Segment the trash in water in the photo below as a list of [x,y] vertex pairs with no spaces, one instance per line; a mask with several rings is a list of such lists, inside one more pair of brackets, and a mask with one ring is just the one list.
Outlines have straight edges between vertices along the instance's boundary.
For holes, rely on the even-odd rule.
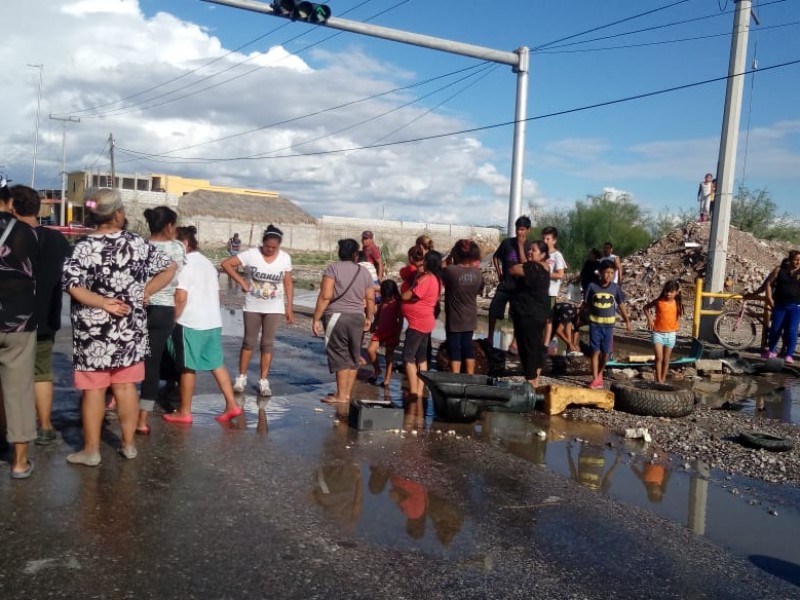
[[645,442],[648,443],[652,441],[652,438],[647,428],[626,428],[625,431],[625,439],[641,439]]

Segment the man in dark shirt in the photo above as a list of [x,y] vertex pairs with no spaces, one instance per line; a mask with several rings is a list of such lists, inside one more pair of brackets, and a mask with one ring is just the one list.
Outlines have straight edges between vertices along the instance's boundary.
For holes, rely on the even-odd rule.
[[9,190],[4,186],[0,190],[0,254],[4,266],[0,271],[0,376],[6,420],[6,439],[13,447],[11,474],[12,479],[24,479],[30,476],[34,466],[28,459],[29,442],[36,438],[36,420],[34,404],[34,371],[36,339],[36,322],[34,313],[35,289],[35,278],[38,250],[36,235],[30,226],[15,219],[10,211],[12,196],[31,192],[38,193],[24,186],[15,186]]
[[14,194],[12,212],[19,221],[27,224],[36,229],[39,250],[36,277],[36,290],[35,313],[37,327],[36,356],[34,372],[34,386],[36,410],[39,422],[39,427],[36,439],[36,445],[48,445],[57,438],[51,422],[53,395],[53,364],[52,357],[55,335],[61,326],[62,291],[61,281],[64,263],[71,250],[69,243],[60,232],[43,226],[38,226],[37,216],[41,205],[38,193],[20,193]]
[[488,337],[489,344],[493,344],[494,333],[497,319],[504,319],[506,307],[516,286],[514,279],[509,273],[510,267],[521,262],[518,252],[518,245],[520,240],[524,241],[526,252],[530,245],[526,240],[531,227],[531,220],[526,216],[520,216],[515,223],[515,229],[516,237],[503,240],[493,255],[492,262],[499,280],[499,284],[496,290],[488,311]]

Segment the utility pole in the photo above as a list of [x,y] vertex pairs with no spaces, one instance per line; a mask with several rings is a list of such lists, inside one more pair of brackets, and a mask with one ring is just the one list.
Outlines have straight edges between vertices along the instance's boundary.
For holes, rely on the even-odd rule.
[[527,112],[529,53],[528,47],[521,47],[514,52],[503,51],[410,32],[333,17],[327,5],[293,0],[274,0],[271,5],[253,0],[202,0],[208,2],[314,24],[340,30],[446,52],[511,66],[517,78],[514,136],[507,232],[512,237],[515,231],[514,223],[521,213],[525,135]]
[[31,188],[35,189],[35,182],[37,159],[41,105],[41,100],[43,84],[43,64],[29,64],[26,66],[39,69],[39,78],[37,100],[36,122],[35,127],[34,144],[33,159],[31,183]]
[[[724,112],[717,169],[717,185],[709,244],[708,271],[705,278],[705,292],[723,292],[726,275],[727,254],[735,172],[735,165],[738,142],[744,82],[744,75],[752,4],[752,0],[735,0],[736,6],[732,36]],[[700,334],[705,339],[713,339],[713,315],[706,315],[701,318]]]
[[62,165],[61,174],[62,176],[60,214],[59,224],[66,227],[66,188],[67,184],[66,161],[66,126],[68,122],[79,123],[81,118],[71,117],[56,117],[51,114],[49,117],[50,119],[62,122]]
[[109,133],[109,138],[110,165],[111,175],[111,181],[110,188],[115,188],[115,167],[114,146],[114,142],[113,133]]

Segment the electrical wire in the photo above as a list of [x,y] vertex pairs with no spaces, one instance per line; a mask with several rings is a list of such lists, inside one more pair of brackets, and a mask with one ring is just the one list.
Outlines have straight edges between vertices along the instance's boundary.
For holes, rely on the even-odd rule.
[[[733,32],[725,32],[727,33],[711,34],[707,35],[650,42],[593,48],[585,48],[569,50],[548,50],[540,51],[539,54],[552,54],[575,53],[591,52],[634,48],[668,44],[722,37],[731,37]],[[792,22],[769,26],[763,26],[760,30],[776,29],[786,27],[800,25],[800,20]]]
[[[192,91],[185,94],[152,104],[144,105],[160,98],[167,97],[196,86],[236,69],[258,58],[257,56],[250,57],[213,74],[203,77],[198,80],[147,99],[143,101],[102,113],[90,115],[83,118],[102,118],[114,116],[119,116],[163,106],[195,95],[248,76],[262,70],[268,66],[272,67],[293,56],[289,54],[268,65],[260,65],[239,74],[210,85]],[[295,54],[299,54],[341,35],[343,32],[336,32],[302,48]],[[364,21],[368,22],[411,1],[409,0],[401,0],[401,1],[379,12]],[[284,46],[310,34],[314,30],[306,30],[276,45]],[[344,13],[354,10],[373,0],[365,0],[362,3]]]
[[[508,121],[500,123],[438,134],[434,134],[392,142],[331,150],[253,158],[243,157],[216,158],[174,157],[183,160],[182,164],[203,164],[221,162],[229,162],[243,160],[263,160],[336,154],[358,150],[379,148],[425,141],[484,131],[514,125],[516,121]],[[616,99],[553,112],[526,118],[524,122],[529,122],[566,115],[629,102],[689,89],[722,81],[735,77],[751,74],[753,70],[747,70],[740,73],[712,78],[690,83],[678,85]],[[762,72],[783,68],[800,64],[800,58],[758,69]],[[149,153],[139,152],[134,150],[121,148],[117,145],[117,149],[131,156],[147,157]]]
[[[550,44],[543,46],[549,49],[558,48],[563,48],[596,41],[603,41],[631,35],[663,29],[676,26],[720,17],[726,14],[731,14],[735,11],[728,11],[724,13],[717,12],[702,16],[648,27],[606,36],[597,37],[565,44],[558,44],[556,45]],[[782,3],[788,0],[772,0],[772,1],[762,4],[761,7]],[[540,47],[531,50],[532,52],[544,48]]]

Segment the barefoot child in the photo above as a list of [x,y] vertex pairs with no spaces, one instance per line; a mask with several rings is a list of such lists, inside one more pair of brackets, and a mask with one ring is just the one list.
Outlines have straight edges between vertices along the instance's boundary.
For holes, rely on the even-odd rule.
[[[675,280],[669,280],[665,284],[659,297],[645,305],[643,309],[647,322],[648,328],[652,330],[652,339],[656,359],[655,364],[656,382],[665,383],[668,372],[671,354],[676,342],[676,334],[679,328],[678,322],[683,313],[682,301],[679,282]],[[650,311],[655,307],[655,322]]]
[[367,349],[370,364],[373,366],[374,372],[373,376],[369,378],[369,382],[377,384],[377,378],[382,374],[378,362],[377,350],[380,344],[384,347],[385,357],[385,370],[382,385],[388,387],[392,373],[394,349],[398,346],[403,321],[400,311],[400,292],[395,281],[387,279],[382,282],[380,286],[381,303],[378,307],[376,318],[376,328]]

